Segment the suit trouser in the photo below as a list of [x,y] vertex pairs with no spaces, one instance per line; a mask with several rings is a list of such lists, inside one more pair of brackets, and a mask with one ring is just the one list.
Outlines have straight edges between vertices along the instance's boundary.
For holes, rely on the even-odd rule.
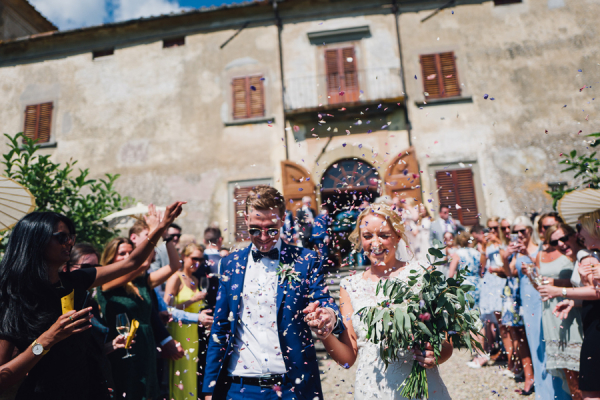
[[248,385],[243,383],[232,383],[226,397],[227,400],[294,400],[298,398],[291,392],[292,386],[291,384],[283,384],[281,387],[281,397],[278,396],[277,392],[270,387],[266,388],[254,385]]

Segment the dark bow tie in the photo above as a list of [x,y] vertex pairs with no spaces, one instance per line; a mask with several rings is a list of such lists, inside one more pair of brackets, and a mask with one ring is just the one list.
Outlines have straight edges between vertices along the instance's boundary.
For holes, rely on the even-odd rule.
[[252,251],[253,259],[257,262],[258,262],[264,257],[266,257],[270,259],[277,260],[279,257],[279,252],[277,248],[272,248],[269,252],[265,253],[254,250]]

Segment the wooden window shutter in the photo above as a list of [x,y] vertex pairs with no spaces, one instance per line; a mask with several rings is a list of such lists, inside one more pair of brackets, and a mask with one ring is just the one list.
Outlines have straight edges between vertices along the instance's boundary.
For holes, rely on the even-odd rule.
[[249,240],[249,236],[247,230],[247,226],[245,222],[246,200],[250,191],[252,190],[252,187],[247,187],[239,188],[235,187],[233,195],[234,195],[235,223],[235,241],[238,242]]
[[478,223],[478,211],[472,169],[464,168],[466,169],[448,170],[436,171],[436,178],[440,205],[448,206],[455,217],[464,225],[472,225]]
[[252,77],[248,77],[249,85],[249,101],[250,107],[249,118],[263,117],[265,115],[264,108],[264,98],[263,81],[261,76],[254,76]]
[[446,52],[437,54],[421,55],[420,60],[422,71],[422,75],[424,82],[424,92],[427,93],[426,97],[432,99],[459,96],[461,92],[458,80],[454,52]]
[[27,106],[25,112],[24,135],[33,140],[37,140],[37,143],[46,143],[50,141],[53,104],[52,102],[51,102]]
[[262,117],[265,115],[264,92],[264,88],[262,76],[251,76],[249,77],[235,78],[232,83],[233,91],[233,119],[242,119]]
[[327,80],[327,90],[330,104],[353,102],[357,101],[359,97],[359,88],[358,71],[356,65],[355,47],[345,47],[347,48],[334,49],[325,51],[325,57]]

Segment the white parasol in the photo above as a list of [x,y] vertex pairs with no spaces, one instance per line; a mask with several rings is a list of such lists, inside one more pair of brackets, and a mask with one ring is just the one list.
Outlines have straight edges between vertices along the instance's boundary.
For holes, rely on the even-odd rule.
[[[106,221],[110,221],[119,218],[128,217],[132,217],[137,219],[141,219],[145,215],[148,213],[148,206],[141,203],[137,203],[134,207],[119,211],[109,215],[102,219]],[[156,210],[160,213],[163,213],[167,207],[155,206]],[[186,215],[183,211],[182,214],[178,218],[184,217]]]
[[15,181],[4,176],[0,176],[0,233],[11,228],[24,216],[34,210],[36,206],[35,199],[28,189]]
[[596,189],[586,188],[586,189],[574,191],[566,194],[559,200],[557,207],[560,216],[567,224],[572,225],[577,224],[578,219],[582,214],[594,211],[600,209],[600,190]]

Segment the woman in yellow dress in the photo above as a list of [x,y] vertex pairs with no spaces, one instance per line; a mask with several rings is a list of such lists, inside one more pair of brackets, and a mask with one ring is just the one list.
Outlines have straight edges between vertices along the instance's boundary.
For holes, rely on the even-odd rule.
[[[183,358],[170,362],[169,380],[170,398],[177,400],[196,400],[198,396],[197,379],[198,343],[198,324],[186,325],[171,321],[169,325],[169,330],[173,338],[181,344],[186,354]],[[203,252],[196,244],[190,244],[183,250],[183,270],[176,273],[170,277],[166,284],[164,299],[169,306],[184,310],[188,312],[197,313],[205,306],[204,301],[206,293],[200,290],[198,281],[192,274],[203,264]]]

